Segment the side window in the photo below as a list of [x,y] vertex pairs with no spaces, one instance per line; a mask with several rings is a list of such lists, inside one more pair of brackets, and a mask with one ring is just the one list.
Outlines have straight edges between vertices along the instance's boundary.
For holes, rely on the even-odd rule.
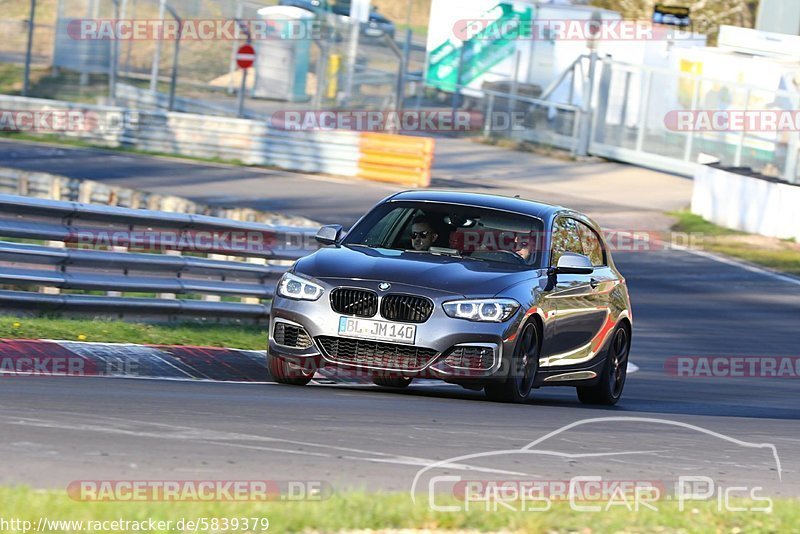
[[555,266],[561,256],[565,252],[572,252],[580,254],[584,254],[580,233],[576,221],[572,219],[564,217],[560,217],[555,222],[553,226],[551,256],[551,266]]
[[402,216],[407,214],[408,209],[402,208],[395,208],[381,218],[368,232],[363,239],[361,243],[372,247],[381,246],[385,246],[393,228],[397,225]]
[[605,260],[605,256],[602,243],[597,233],[588,226],[581,222],[576,221],[580,232],[583,250],[585,255],[589,257],[593,266],[602,266],[606,264]]

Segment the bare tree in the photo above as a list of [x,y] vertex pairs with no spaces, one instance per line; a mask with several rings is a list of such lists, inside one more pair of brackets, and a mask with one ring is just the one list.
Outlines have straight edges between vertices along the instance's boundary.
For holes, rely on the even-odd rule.
[[[715,36],[720,25],[732,25],[752,28],[754,24],[753,15],[759,0],[685,0],[668,2],[669,5],[680,5],[690,8],[693,25],[695,31],[711,36]],[[651,19],[655,5],[660,2],[653,0],[592,0],[590,4],[600,7],[620,12],[625,19]]]

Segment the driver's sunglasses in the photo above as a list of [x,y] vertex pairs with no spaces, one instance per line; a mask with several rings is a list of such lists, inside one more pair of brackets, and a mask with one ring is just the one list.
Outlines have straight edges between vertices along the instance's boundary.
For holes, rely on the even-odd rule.
[[415,239],[419,238],[423,239],[427,239],[428,236],[430,232],[428,231],[422,231],[420,232],[412,232],[411,235],[412,239]]

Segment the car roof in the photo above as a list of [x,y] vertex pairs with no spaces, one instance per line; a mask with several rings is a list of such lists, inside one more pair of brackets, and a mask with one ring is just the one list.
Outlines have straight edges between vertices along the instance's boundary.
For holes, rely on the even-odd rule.
[[386,199],[387,202],[398,201],[431,202],[448,203],[490,208],[532,216],[547,221],[558,212],[571,211],[559,206],[522,198],[488,194],[435,190],[410,190],[398,193]]

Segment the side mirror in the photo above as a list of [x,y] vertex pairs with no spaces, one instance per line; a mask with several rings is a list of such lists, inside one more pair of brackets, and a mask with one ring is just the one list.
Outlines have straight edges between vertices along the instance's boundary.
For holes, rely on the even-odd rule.
[[591,274],[593,271],[593,267],[590,258],[585,255],[569,252],[565,252],[560,257],[556,267],[551,269],[551,274],[574,274],[578,275],[583,274]]
[[320,228],[314,238],[320,243],[324,245],[332,245],[338,243],[342,236],[343,229],[341,225],[327,225]]

